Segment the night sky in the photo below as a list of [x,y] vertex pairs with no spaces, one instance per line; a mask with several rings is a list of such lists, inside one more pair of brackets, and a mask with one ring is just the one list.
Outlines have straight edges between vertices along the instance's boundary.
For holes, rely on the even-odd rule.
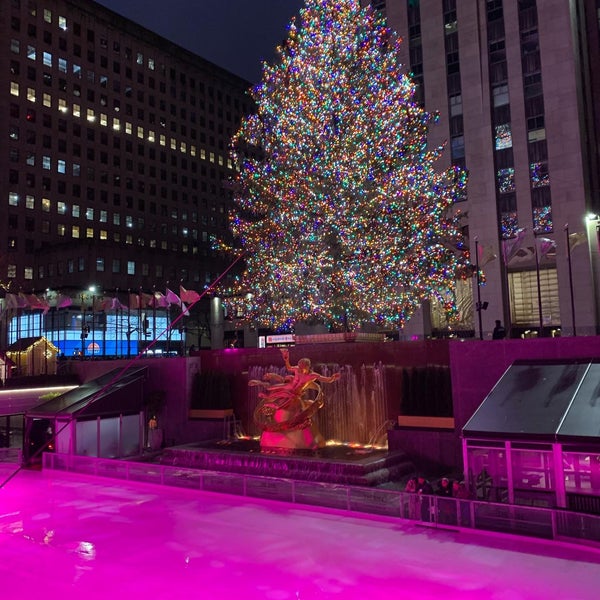
[[96,0],[100,4],[212,62],[254,83],[259,83],[261,76],[261,60],[272,62],[275,48],[285,39],[288,25],[304,4],[303,0]]

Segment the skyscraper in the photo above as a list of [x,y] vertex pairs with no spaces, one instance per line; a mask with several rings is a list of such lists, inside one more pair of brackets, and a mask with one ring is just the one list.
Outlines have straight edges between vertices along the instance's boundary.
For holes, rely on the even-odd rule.
[[4,117],[0,123],[0,159],[4,175],[0,180],[0,201],[3,207],[0,222],[0,282],[10,286],[10,293],[44,294],[47,288],[76,296],[91,285],[113,297],[119,292],[172,288],[202,289],[224,266],[211,249],[211,235],[226,231],[229,193],[225,183],[235,171],[228,152],[229,141],[241,119],[250,110],[249,83],[89,0],[7,0],[3,5],[0,26],[4,46],[0,56],[0,109]]
[[[470,325],[475,334],[489,339],[495,319],[503,319],[513,336],[528,335],[527,331],[584,335],[596,334],[598,325],[598,215],[600,211],[598,150],[600,50],[597,0],[379,0],[370,4],[385,13],[389,24],[403,39],[403,62],[417,84],[416,100],[432,111],[439,111],[440,122],[430,133],[430,143],[448,143],[443,161],[465,167],[469,174],[468,194],[456,207],[466,213],[472,263],[479,263],[483,272],[479,292],[473,279]],[[446,325],[434,313],[433,327],[441,332]],[[463,327],[468,328],[467,315],[463,315]]]

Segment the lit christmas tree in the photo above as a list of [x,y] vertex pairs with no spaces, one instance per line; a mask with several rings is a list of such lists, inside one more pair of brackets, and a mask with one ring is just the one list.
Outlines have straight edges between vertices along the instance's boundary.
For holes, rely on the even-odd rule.
[[[455,251],[462,246],[458,215],[452,213],[453,201],[465,191],[466,175],[455,167],[439,174],[433,167],[443,148],[427,148],[427,132],[434,118],[413,102],[414,86],[398,61],[398,39],[378,13],[362,8],[357,0],[307,0],[297,19],[291,23],[287,40],[277,51],[278,60],[272,65],[264,65],[262,81],[253,91],[257,112],[245,120],[233,141],[234,156],[240,168],[234,187],[235,212],[230,217],[233,236],[245,255],[246,269],[224,294],[224,303],[233,313],[274,329],[292,328],[296,322],[323,323],[334,329],[353,329],[366,322],[400,328],[424,299],[437,299],[450,317],[454,310],[455,279],[468,272],[467,253]],[[259,149],[254,159],[246,149]]]

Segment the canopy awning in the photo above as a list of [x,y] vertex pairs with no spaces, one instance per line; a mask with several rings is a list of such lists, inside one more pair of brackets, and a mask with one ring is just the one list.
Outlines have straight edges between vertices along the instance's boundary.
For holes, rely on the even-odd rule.
[[517,361],[510,366],[465,426],[462,433],[465,438],[498,438],[574,442],[600,441],[600,359],[584,359],[568,361]]

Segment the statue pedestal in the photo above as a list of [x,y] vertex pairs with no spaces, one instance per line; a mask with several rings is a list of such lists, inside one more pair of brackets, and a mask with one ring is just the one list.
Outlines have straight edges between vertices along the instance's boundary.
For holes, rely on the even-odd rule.
[[293,431],[279,432],[262,431],[260,442],[261,448],[309,449],[312,450],[325,446],[325,441],[314,425],[308,428]]

